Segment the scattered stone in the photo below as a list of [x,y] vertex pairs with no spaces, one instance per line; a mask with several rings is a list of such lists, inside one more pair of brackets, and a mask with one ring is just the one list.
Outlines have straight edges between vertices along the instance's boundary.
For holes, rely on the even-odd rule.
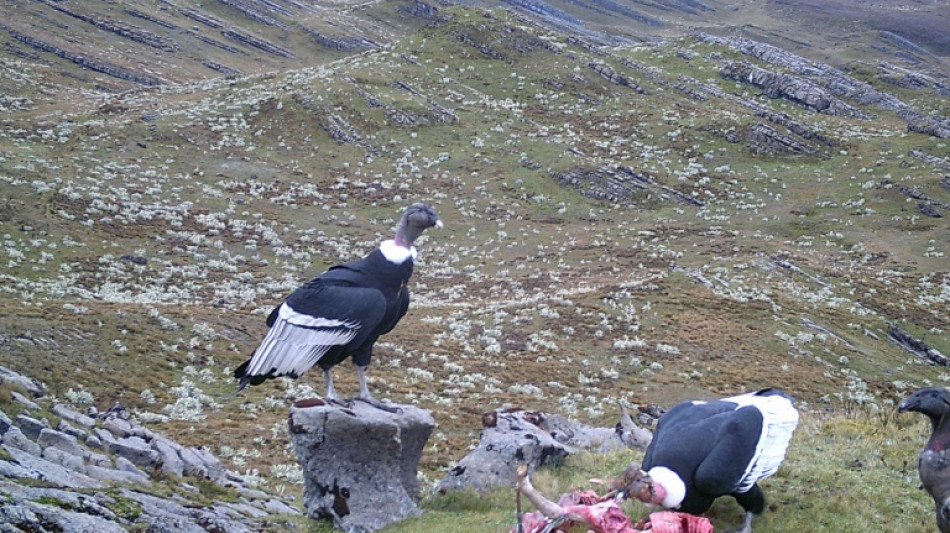
[[180,477],[184,475],[184,463],[179,453],[181,446],[168,439],[161,437],[157,437],[151,441],[151,446],[159,455],[159,460],[161,467],[163,473]]
[[36,440],[39,436],[43,429],[49,428],[49,422],[45,419],[39,419],[33,418],[24,414],[19,414],[16,419],[16,423],[23,433],[25,435],[32,440]]
[[28,408],[32,410],[38,410],[39,406],[34,402],[27,397],[18,392],[14,391],[10,394],[14,400],[24,405]]
[[46,396],[46,388],[42,383],[35,379],[27,377],[0,365],[0,382],[5,382],[13,384],[26,390],[29,394],[35,398],[40,398]]
[[43,449],[31,439],[30,439],[16,426],[12,426],[3,436],[3,443],[8,446],[21,450],[32,455],[39,456]]
[[110,483],[139,484],[150,485],[151,481],[147,477],[143,479],[142,477],[132,472],[125,471],[112,468],[94,465],[86,465],[86,474],[91,477]]
[[914,337],[904,330],[893,324],[888,324],[888,335],[891,340],[909,352],[914,354],[931,364],[942,366],[950,366],[950,359],[945,355],[922,340]]
[[131,436],[120,439],[108,445],[108,450],[110,454],[117,455],[128,460],[137,465],[146,468],[151,468],[157,464],[159,457],[159,453],[154,450],[140,437]]
[[84,447],[80,445],[76,437],[69,434],[48,428],[44,428],[40,433],[36,440],[37,444],[43,448],[47,448],[52,447],[73,455],[78,457],[82,457],[85,451]]
[[[275,514],[301,514],[289,502],[260,490],[246,488],[240,475],[227,471],[208,449],[187,448],[142,426],[130,422],[131,413],[119,404],[114,406],[102,415],[102,427],[96,427],[98,413],[93,409],[84,416],[61,403],[48,409],[60,419],[56,429],[51,428],[48,419],[42,416],[20,414],[15,421],[0,410],[0,455],[8,459],[0,459],[0,533],[11,531],[47,531],[108,533],[115,531],[139,530],[146,523],[148,532],[241,533],[261,530],[266,519],[267,528],[293,526],[265,518]],[[149,474],[159,466],[165,475],[186,476],[183,455],[189,458],[189,469],[224,486],[237,487],[244,497],[242,502],[208,506],[190,501],[189,496],[200,493],[200,489],[186,483],[167,484],[174,493],[167,498],[148,495],[126,488],[118,492],[102,490],[121,485],[128,487],[147,487],[156,483]],[[16,480],[29,480],[54,487],[36,487],[18,484]],[[90,489],[96,490],[94,494],[79,492]],[[45,414],[44,407],[38,405],[37,410]]]
[[101,427],[109,431],[114,437],[119,438],[127,437],[133,434],[132,424],[125,420],[118,418],[108,418],[102,423]]
[[44,459],[62,466],[78,473],[83,474],[87,472],[82,458],[54,447],[48,447],[42,451],[41,456]]
[[105,429],[101,428],[96,428],[94,431],[94,436],[100,441],[100,445],[106,448],[112,443],[116,442],[116,438],[114,437],[113,433]]
[[6,433],[13,426],[13,422],[4,412],[0,411],[0,436]]
[[106,484],[96,479],[69,469],[61,465],[31,454],[10,446],[5,445],[1,448],[11,455],[16,464],[24,469],[26,478],[41,480],[56,486],[78,489],[95,488],[104,488]]
[[71,435],[77,439],[85,440],[89,435],[86,431],[78,428],[72,425],[65,420],[61,419],[57,425],[57,431],[67,434]]
[[88,428],[95,426],[95,419],[77,412],[62,404],[55,404],[52,409],[53,413],[61,418]]

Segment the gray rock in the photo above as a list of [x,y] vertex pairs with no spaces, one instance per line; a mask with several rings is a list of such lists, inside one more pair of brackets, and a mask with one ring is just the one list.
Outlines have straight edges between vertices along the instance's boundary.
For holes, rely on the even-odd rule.
[[88,428],[95,426],[95,419],[75,411],[63,404],[57,404],[52,407],[52,412],[61,418]]
[[189,447],[179,451],[179,455],[182,459],[184,475],[197,477],[211,480],[217,482],[222,482],[225,478],[225,470],[219,461],[208,451],[202,448]]
[[277,499],[269,499],[264,505],[264,509],[273,514],[281,514],[300,515],[301,511],[297,508],[293,507],[282,501]]
[[96,479],[111,483],[140,484],[150,486],[152,481],[147,477],[131,472],[89,464],[86,464],[86,474]]
[[236,491],[243,497],[251,500],[258,499],[265,499],[271,496],[262,491],[253,489],[245,488],[240,488]]
[[85,440],[88,434],[84,429],[77,428],[65,420],[61,419],[57,425],[56,430],[73,436],[80,440]]
[[99,449],[103,448],[103,444],[101,440],[97,436],[93,435],[88,435],[85,439],[85,445],[90,448]]
[[230,503],[222,505],[225,507],[241,515],[242,515],[254,518],[259,518],[267,515],[267,512],[259,508],[246,503]]
[[151,446],[159,455],[159,461],[162,472],[166,474],[181,477],[184,473],[184,463],[181,458],[178,450],[181,446],[167,438],[158,436],[151,441]]
[[96,428],[94,431],[94,435],[101,441],[101,445],[103,449],[107,449],[110,444],[116,442],[116,439],[113,434],[109,431],[105,429],[101,428]]
[[207,469],[207,478],[213,481],[218,482],[222,481],[225,476],[225,469],[218,459],[207,449],[202,447],[197,447],[195,450],[197,455],[202,461]]
[[166,516],[154,517],[149,520],[149,525],[144,533],[209,533],[204,528],[196,524],[189,517],[168,515]]
[[83,457],[87,451],[85,447],[81,446],[75,436],[52,429],[44,428],[40,433],[36,441],[39,446],[44,449],[52,447],[69,454],[79,457]]
[[132,424],[122,418],[112,417],[114,418],[109,418],[104,421],[101,426],[103,429],[107,430],[116,438],[122,438],[127,437],[133,434]]
[[147,479],[149,477],[147,473],[138,468],[137,466],[127,459],[121,456],[117,456],[115,459],[115,465],[116,469],[122,471],[131,473]]
[[4,435],[13,425],[13,421],[2,411],[0,411],[0,436]]
[[81,489],[86,488],[102,488],[107,485],[101,481],[88,476],[68,469],[60,465],[4,444],[1,448],[11,455],[16,463],[30,475],[24,477],[46,481],[55,486]]
[[42,397],[46,395],[46,388],[42,383],[35,379],[24,376],[5,367],[0,366],[0,382],[7,382],[21,387],[27,391],[30,395],[36,398]]
[[42,452],[42,448],[32,440],[27,437],[17,426],[13,426],[4,434],[2,440],[5,445],[15,448],[35,456],[39,456]]
[[15,479],[38,479],[38,473],[23,467],[16,463],[0,460],[0,478]]
[[[39,518],[28,506],[20,505],[4,505],[0,507],[0,523],[7,525],[14,525],[18,524],[22,525],[37,524],[40,522]],[[20,528],[16,528],[12,531],[24,531]]]
[[34,531],[38,523],[43,525],[42,531],[56,531],[64,533],[126,533],[125,528],[105,518],[88,514],[65,509],[54,505],[41,504],[31,501],[24,501],[9,505],[5,505],[0,512],[0,519],[29,531]]
[[526,463],[531,471],[543,466],[556,465],[569,455],[576,453],[576,448],[554,438],[550,432],[540,427],[547,415],[538,412],[524,411],[506,412],[494,411],[483,415],[483,428],[478,447],[460,460],[457,464],[438,484],[436,488],[440,492],[471,489],[482,491],[505,485],[514,486],[517,478],[517,467]]
[[146,468],[150,468],[156,465],[159,459],[159,454],[154,450],[140,437],[131,436],[119,439],[115,442],[109,443],[107,448],[109,453],[123,457],[136,465]]
[[42,458],[62,466],[71,470],[82,474],[86,473],[85,465],[82,458],[72,454],[51,446],[44,449],[41,455]]
[[179,451],[179,455],[183,464],[183,471],[184,475],[200,478],[204,479],[208,477],[208,470],[195,448],[186,448]]
[[16,419],[16,424],[28,438],[35,440],[38,438],[42,430],[50,427],[49,422],[45,419],[39,419],[33,418],[24,414],[19,414]]
[[112,468],[113,465],[112,460],[109,456],[89,451],[88,450],[84,457],[88,465],[93,465],[105,468]]
[[434,427],[434,420],[429,412],[409,405],[398,405],[396,414],[357,401],[351,410],[320,403],[316,405],[291,407],[289,420],[291,439],[304,473],[304,505],[309,517],[331,517],[336,528],[352,532],[371,532],[420,513],[416,503],[419,496],[417,469],[422,450]]
[[629,447],[644,449],[652,439],[652,432],[638,426],[622,403],[620,420],[614,428],[597,428],[566,419],[558,415],[529,411],[493,411],[485,414],[482,419],[483,427],[480,441],[476,449],[462,459],[436,487],[439,492],[469,489],[482,491],[501,486],[513,485],[517,478],[517,468],[524,463],[532,471],[546,465],[556,464],[565,457],[581,449],[602,453]]
[[34,402],[30,399],[22,394],[15,391],[10,394],[14,400],[24,405],[28,408],[32,410],[39,410],[39,405]]

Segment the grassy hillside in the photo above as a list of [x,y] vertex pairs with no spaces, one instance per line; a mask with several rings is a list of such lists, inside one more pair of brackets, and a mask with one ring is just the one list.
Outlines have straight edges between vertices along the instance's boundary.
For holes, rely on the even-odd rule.
[[[398,328],[379,343],[369,375],[377,397],[432,409],[438,425],[423,458],[427,480],[434,481],[477,440],[481,412],[513,405],[552,411],[593,424],[614,425],[619,401],[661,404],[777,385],[791,392],[812,418],[800,430],[788,471],[771,483],[798,512],[823,517],[851,501],[854,485],[868,485],[867,501],[893,495],[900,511],[882,505],[842,516],[851,523],[861,514],[870,528],[914,509],[912,524],[930,524],[925,496],[915,489],[914,458],[924,432],[883,425],[897,399],[919,385],[946,383],[950,373],[893,342],[894,326],[943,354],[950,354],[948,140],[911,131],[899,112],[847,99],[866,118],[829,115],[719,75],[722,63],[733,60],[787,72],[715,40],[688,37],[647,45],[602,48],[495,12],[448,7],[441,22],[379,49],[304,68],[122,92],[78,91],[67,100],[26,97],[7,101],[0,122],[0,295],[0,363],[45,381],[55,395],[88,398],[101,408],[119,401],[186,445],[207,445],[234,469],[256,474],[273,490],[300,490],[284,427],[288,403],[324,391],[320,373],[263,385],[235,396],[230,371],[250,354],[265,332],[264,315],[292,289],[329,266],[362,256],[388,235],[403,206],[419,200],[431,202],[447,225],[420,240],[411,310]],[[852,74],[924,115],[950,116],[949,100],[934,85],[893,84],[894,71],[870,64]],[[508,523],[511,509],[476,499],[430,505],[445,512]],[[356,374],[347,363],[334,372],[341,393],[356,394]],[[808,148],[805,152],[761,141],[763,126]],[[791,522],[777,516],[757,531],[783,531]],[[600,465],[587,465],[578,476],[610,476]],[[765,117],[787,115],[789,128]],[[27,84],[37,71],[18,69]]]

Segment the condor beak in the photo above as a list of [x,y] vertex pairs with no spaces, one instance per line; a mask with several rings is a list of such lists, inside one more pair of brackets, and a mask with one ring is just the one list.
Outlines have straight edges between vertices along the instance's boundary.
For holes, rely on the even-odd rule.
[[434,227],[438,229],[444,228],[443,227],[443,223],[441,219],[438,219]]
[[898,405],[898,412],[902,413],[912,409],[918,406],[919,404],[918,398],[912,395],[908,397],[901,400]]

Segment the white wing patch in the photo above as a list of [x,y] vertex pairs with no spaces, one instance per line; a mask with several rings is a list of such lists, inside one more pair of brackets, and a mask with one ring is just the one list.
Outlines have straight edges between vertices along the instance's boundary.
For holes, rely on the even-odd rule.
[[358,323],[312,316],[296,312],[287,303],[283,303],[279,309],[277,318],[258,348],[249,363],[246,375],[251,376],[272,374],[279,376],[288,375],[299,376],[314,366],[331,347],[348,343],[356,336],[360,327]]
[[736,403],[738,408],[750,405],[755,406],[761,413],[763,417],[762,433],[758,441],[753,458],[749,463],[736,491],[740,493],[747,492],[757,480],[771,476],[777,471],[785,457],[790,440],[799,420],[799,414],[789,399],[780,395],[758,396],[753,393],[722,399],[726,401]]

